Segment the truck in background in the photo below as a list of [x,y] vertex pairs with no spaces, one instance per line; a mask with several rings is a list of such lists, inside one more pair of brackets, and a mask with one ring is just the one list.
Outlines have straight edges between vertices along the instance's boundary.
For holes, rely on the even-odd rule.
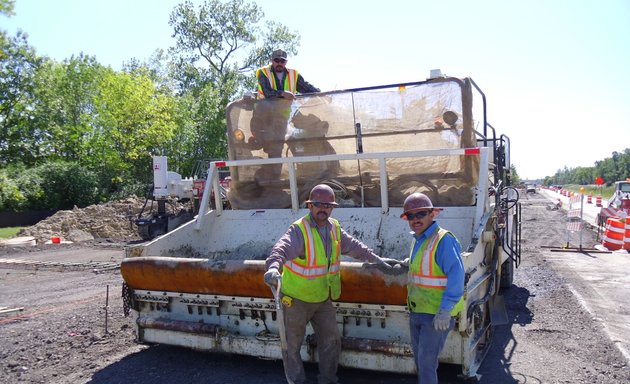
[[630,179],[622,181],[615,181],[615,188],[613,194],[608,201],[607,207],[618,209],[622,209],[622,200],[630,200]]
[[[198,215],[193,220],[145,244],[129,247],[121,264],[125,308],[132,316],[138,341],[182,346],[208,351],[281,359],[278,315],[270,289],[264,284],[265,259],[272,247],[289,225],[307,212],[303,205],[312,187],[323,182],[334,188],[339,206],[333,213],[345,229],[384,257],[402,259],[408,256],[410,243],[408,224],[399,218],[404,198],[415,191],[426,193],[442,211],[436,219],[441,226],[453,232],[460,241],[466,274],[465,309],[458,315],[455,329],[450,333],[439,361],[461,365],[463,377],[474,377],[490,345],[494,326],[508,321],[500,288],[509,288],[520,259],[520,207],[518,191],[510,185],[510,138],[497,132],[486,120],[486,97],[471,78],[438,77],[423,81],[299,96],[293,101],[242,98],[227,107],[228,161],[211,162]],[[416,371],[409,339],[408,314],[406,306],[406,275],[390,276],[344,256],[341,263],[342,295],[335,304],[342,341],[341,366],[411,374]],[[229,166],[232,181],[227,197],[232,209],[226,211],[220,203],[218,169]],[[312,331],[309,327],[301,351],[303,361],[317,362]]]

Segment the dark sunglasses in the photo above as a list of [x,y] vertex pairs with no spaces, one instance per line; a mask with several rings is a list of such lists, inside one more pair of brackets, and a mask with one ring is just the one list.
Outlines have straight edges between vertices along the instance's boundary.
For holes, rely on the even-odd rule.
[[276,63],[286,63],[286,60],[282,59],[274,59],[273,61]]
[[312,205],[318,208],[322,208],[327,209],[333,208],[335,205],[336,204],[329,203],[315,202],[311,202]]
[[417,218],[419,218],[421,219],[427,216],[432,211],[421,211],[414,213],[410,213],[406,214],[407,221],[408,220],[413,220]]

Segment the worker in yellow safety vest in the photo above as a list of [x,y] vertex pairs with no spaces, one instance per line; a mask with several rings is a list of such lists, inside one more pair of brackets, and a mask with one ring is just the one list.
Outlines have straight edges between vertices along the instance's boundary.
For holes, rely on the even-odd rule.
[[307,325],[310,321],[314,331],[319,359],[319,373],[317,382],[321,384],[338,383],[336,375],[341,348],[341,338],[332,301],[338,299],[341,293],[340,262],[341,255],[347,255],[362,261],[376,264],[377,268],[386,273],[392,270],[391,264],[400,262],[395,260],[381,258],[365,245],[342,229],[338,221],[330,217],[333,208],[337,206],[334,192],[329,185],[319,184],[312,188],[307,205],[310,212],[292,224],[284,235],[277,241],[266,261],[267,270],[264,275],[265,283],[274,287],[280,279],[280,292],[284,322],[284,329],[286,341],[286,349],[283,353],[285,375],[288,383],[301,384],[307,382],[300,351],[305,335]]
[[460,243],[452,233],[440,227],[434,220],[441,209],[434,207],[429,197],[421,193],[413,193],[405,199],[401,218],[407,220],[414,237],[409,256],[402,264],[408,267],[407,302],[410,313],[410,335],[418,376],[418,382],[422,384],[437,384],[438,357],[445,344],[448,335],[455,325],[454,317],[463,309],[464,271]]
[[279,48],[272,53],[270,65],[256,69],[256,75],[258,82],[258,91],[259,97],[272,98],[281,98],[293,100],[296,93],[315,93],[320,92],[320,90],[304,80],[297,70],[286,68],[287,58],[287,53]]
[[[269,158],[281,158],[286,133],[292,109],[291,105],[297,93],[316,93],[321,91],[303,79],[296,69],[286,69],[287,54],[284,50],[278,49],[272,52],[270,65],[262,67],[256,70],[258,98],[265,99],[257,102],[250,122],[250,130],[253,137],[251,141],[252,149],[262,149],[267,153]],[[263,167],[256,176],[258,182],[263,183],[270,180],[275,180],[279,178],[282,166],[280,163]]]

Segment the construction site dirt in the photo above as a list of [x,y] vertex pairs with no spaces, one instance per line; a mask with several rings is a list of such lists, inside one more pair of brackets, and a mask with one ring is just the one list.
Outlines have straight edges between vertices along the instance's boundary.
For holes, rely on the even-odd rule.
[[[122,282],[118,266],[124,255],[125,242],[110,239],[69,244],[53,244],[14,248],[0,247],[0,354],[0,383],[135,383],[237,383],[260,384],[285,382],[281,362],[231,355],[222,355],[169,346],[136,344],[132,319],[123,315]],[[575,252],[580,240],[576,233],[568,237],[566,230],[566,212],[550,209],[554,201],[540,193],[528,194],[521,193],[522,211],[522,262],[515,272],[514,285],[503,292],[510,324],[495,327],[492,344],[479,371],[479,383],[630,383],[630,364],[628,350],[630,315],[627,298],[630,291],[630,253]],[[339,381],[343,383],[416,383],[415,376],[339,368]],[[459,366],[441,365],[439,375],[441,383],[459,383]],[[590,250],[597,242],[595,229],[589,228],[582,232],[581,245]],[[316,379],[317,367],[307,363],[307,375],[312,381]],[[562,250],[569,240],[569,249]]]

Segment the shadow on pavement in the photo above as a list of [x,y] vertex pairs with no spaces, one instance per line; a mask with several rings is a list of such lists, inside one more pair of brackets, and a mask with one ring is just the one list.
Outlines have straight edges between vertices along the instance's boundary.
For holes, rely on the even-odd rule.
[[529,377],[524,381],[522,375],[511,370],[511,361],[514,354],[518,347],[518,343],[512,332],[513,327],[518,326],[524,326],[532,322],[533,315],[527,306],[529,298],[532,296],[529,290],[525,288],[514,285],[503,293],[505,300],[509,321],[507,325],[496,326],[491,346],[478,372],[481,377],[479,383],[500,383],[504,384],[528,382],[535,383],[537,379]]

